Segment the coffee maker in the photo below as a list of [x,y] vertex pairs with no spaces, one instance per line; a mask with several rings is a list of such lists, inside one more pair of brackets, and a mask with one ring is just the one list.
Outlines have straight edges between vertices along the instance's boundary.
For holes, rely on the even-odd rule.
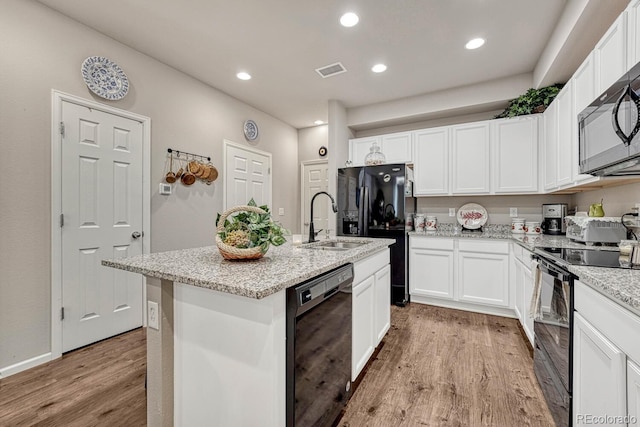
[[543,204],[543,218],[541,227],[544,234],[555,235],[562,235],[566,234],[566,225],[564,220],[567,215],[568,208],[568,204]]

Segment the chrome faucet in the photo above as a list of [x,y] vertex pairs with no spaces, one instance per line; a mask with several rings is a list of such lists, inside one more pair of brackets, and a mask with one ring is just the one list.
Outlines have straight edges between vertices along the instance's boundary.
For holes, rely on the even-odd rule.
[[314,201],[317,196],[321,194],[325,194],[331,199],[333,212],[336,213],[338,212],[338,209],[334,199],[329,193],[322,191],[317,193],[312,197],[310,205],[310,215],[309,232],[309,236],[308,240],[310,243],[315,241],[315,235],[313,219],[313,211]]

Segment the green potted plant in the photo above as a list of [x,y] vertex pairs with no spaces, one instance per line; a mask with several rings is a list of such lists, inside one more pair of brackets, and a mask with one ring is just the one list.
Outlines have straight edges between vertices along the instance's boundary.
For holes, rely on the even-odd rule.
[[537,89],[531,88],[525,93],[519,97],[510,101],[506,109],[501,113],[495,116],[494,118],[499,118],[512,117],[537,113],[541,113],[545,110],[565,84],[558,83],[553,85]]

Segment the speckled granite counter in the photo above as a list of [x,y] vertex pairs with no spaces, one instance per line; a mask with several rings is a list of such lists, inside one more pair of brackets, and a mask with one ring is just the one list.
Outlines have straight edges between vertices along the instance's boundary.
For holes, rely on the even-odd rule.
[[[568,265],[569,271],[577,276],[581,282],[589,286],[638,315],[640,315],[640,270],[633,270],[618,268],[613,268],[578,266]],[[586,248],[584,244],[570,240],[564,236],[511,234],[509,225],[486,225],[483,232],[463,231],[456,230],[453,224],[438,224],[438,231],[424,232],[409,232],[410,236],[461,238],[498,239],[507,239],[512,240],[531,251],[538,247],[575,248]],[[616,246],[600,246],[591,248],[599,250],[618,251]]]
[[253,298],[260,299],[286,288],[295,285],[346,263],[362,259],[395,243],[394,239],[348,238],[337,238],[341,241],[366,242],[363,246],[343,251],[337,251],[306,249],[309,245],[293,246],[288,242],[278,247],[272,246],[262,259],[251,261],[230,261],[224,260],[215,246],[148,254],[129,258],[103,260],[102,265],[154,277]]

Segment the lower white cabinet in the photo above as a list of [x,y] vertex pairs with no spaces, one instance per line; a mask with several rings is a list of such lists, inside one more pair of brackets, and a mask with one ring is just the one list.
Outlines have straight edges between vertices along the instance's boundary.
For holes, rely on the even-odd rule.
[[409,292],[412,297],[418,296],[431,297],[454,300],[454,239],[432,239],[416,237],[410,238],[411,248],[409,255]]
[[508,254],[486,253],[479,248],[474,252],[460,249],[458,256],[458,275],[460,295],[458,300],[474,303],[478,303],[505,307],[509,307],[509,299]]
[[585,424],[584,416],[590,415],[597,416],[626,416],[626,359],[625,354],[605,337],[578,313],[574,313],[574,380],[573,384],[574,418],[574,425]]
[[529,263],[523,263],[523,283],[524,287],[523,300],[524,298],[523,307],[524,308],[523,317],[521,323],[526,334],[533,347],[534,343],[534,321],[530,314],[530,305],[533,295],[535,272],[531,268],[530,259],[530,255],[525,256],[529,259]]
[[358,262],[354,263],[354,280],[352,290],[352,382],[356,379],[369,360],[375,349],[389,329],[390,325],[391,288],[390,283],[390,253],[387,249]]
[[573,411],[574,425],[584,425],[589,423],[587,417],[607,417],[607,425],[626,425],[625,416],[630,425],[636,425],[640,415],[640,340],[636,339],[640,330],[640,317],[576,279],[574,286],[575,309],[574,313],[573,394]]
[[530,305],[533,294],[534,280],[534,276],[535,272],[532,268],[532,254],[529,250],[525,249],[517,243],[512,242],[512,250],[514,261],[512,265],[514,269],[513,279],[515,302],[515,311],[518,317],[528,339],[533,346],[534,343],[533,319],[530,315]]
[[628,413],[630,417],[635,417],[635,419],[640,419],[640,366],[629,359],[627,362],[627,393]]
[[514,317],[512,298],[509,277],[509,242],[500,240],[490,241],[485,239],[445,238],[411,235],[409,255],[409,288],[412,302],[424,303],[505,316]]

